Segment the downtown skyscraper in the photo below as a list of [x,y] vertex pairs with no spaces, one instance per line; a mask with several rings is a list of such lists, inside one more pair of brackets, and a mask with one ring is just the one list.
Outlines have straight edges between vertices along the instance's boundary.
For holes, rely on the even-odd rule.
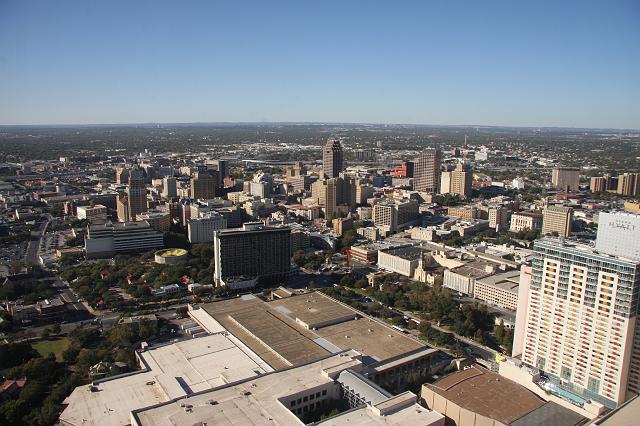
[[325,178],[336,178],[344,168],[344,155],[342,146],[340,140],[337,138],[328,138],[323,147],[323,173]]
[[414,160],[414,190],[424,192],[435,194],[439,189],[439,185],[441,158],[439,150],[431,148],[422,151]]

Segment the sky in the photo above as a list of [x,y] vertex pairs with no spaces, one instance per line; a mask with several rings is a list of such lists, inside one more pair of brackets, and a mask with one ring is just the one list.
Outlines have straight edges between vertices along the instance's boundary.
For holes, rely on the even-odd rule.
[[640,1],[375,1],[236,1],[0,0],[0,124],[93,124],[205,122],[319,122],[582,127],[640,129]]

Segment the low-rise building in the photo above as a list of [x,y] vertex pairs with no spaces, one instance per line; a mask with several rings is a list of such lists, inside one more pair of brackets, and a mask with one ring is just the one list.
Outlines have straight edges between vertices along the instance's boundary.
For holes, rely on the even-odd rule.
[[136,221],[146,221],[150,226],[153,229],[160,232],[168,232],[170,228],[171,224],[170,214],[167,210],[166,212],[160,211],[148,211],[136,215]]
[[543,222],[543,217],[541,213],[531,212],[514,212],[511,217],[510,230],[512,232],[517,232],[529,230],[541,230]]
[[80,220],[86,220],[91,223],[104,223],[107,219],[107,207],[103,205],[99,204],[94,205],[80,206],[76,207],[77,217]]
[[556,403],[546,401],[519,384],[481,367],[475,365],[469,368],[452,373],[431,384],[423,384],[421,392],[422,400],[429,409],[442,413],[447,417],[448,424],[459,426],[546,426],[552,424],[556,426],[576,426],[585,424],[588,419]]
[[151,228],[147,221],[140,222],[120,222],[116,223],[108,222],[104,224],[92,224],[87,227],[87,233],[85,237],[85,251],[87,258],[105,257],[109,257],[119,252],[139,252],[163,247],[164,243],[163,234]]
[[518,297],[520,274],[519,269],[498,274],[475,280],[473,297],[486,302],[489,304],[516,311],[518,302]]

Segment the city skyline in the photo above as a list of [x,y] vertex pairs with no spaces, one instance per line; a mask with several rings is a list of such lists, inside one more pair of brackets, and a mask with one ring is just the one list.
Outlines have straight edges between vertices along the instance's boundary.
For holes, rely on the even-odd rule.
[[318,5],[215,5],[196,3],[188,7],[168,3],[90,5],[71,2],[63,4],[4,2],[0,9],[0,87],[5,97],[0,106],[0,125],[69,124],[263,122],[398,123],[418,125],[447,125],[640,129],[640,111],[636,103],[640,90],[634,71],[638,68],[639,7],[634,2],[562,4],[538,3],[534,5],[491,4],[427,5],[411,3],[401,8],[380,4]]

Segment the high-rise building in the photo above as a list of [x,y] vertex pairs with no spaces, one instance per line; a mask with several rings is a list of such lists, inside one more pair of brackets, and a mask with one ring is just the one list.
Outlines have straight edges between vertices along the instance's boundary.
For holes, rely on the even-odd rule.
[[596,250],[609,254],[629,258],[633,260],[640,261],[640,215],[626,212],[615,212],[613,213],[601,212],[598,217],[598,227],[596,245]]
[[579,189],[580,175],[580,169],[571,167],[555,167],[552,171],[552,185],[564,191],[573,191]]
[[129,172],[129,179],[126,193],[128,206],[127,221],[136,221],[137,215],[141,213],[146,212],[148,208],[146,188],[143,179],[143,172],[139,169],[131,169]]
[[437,193],[439,189],[440,167],[441,162],[440,153],[437,149],[430,148],[422,151],[419,156],[414,159],[414,190],[429,193]]
[[549,206],[543,210],[543,215],[542,234],[547,235],[558,234],[555,236],[565,237],[569,237],[571,233],[571,229],[573,216],[573,209],[569,207],[559,206]]
[[488,212],[489,227],[499,232],[508,229],[510,224],[511,212],[508,208],[501,206],[494,207],[489,207]]
[[257,280],[262,279],[272,282],[282,281],[287,279],[291,269],[291,243],[290,228],[284,227],[279,228],[267,227],[259,223],[245,223],[242,228],[236,229],[219,230],[214,232],[214,285],[219,286],[229,286],[233,288],[250,287],[256,284]]
[[451,192],[451,188],[452,172],[450,171],[444,171],[441,173],[440,184],[440,188],[439,193],[442,194],[448,194]]
[[419,217],[419,205],[417,201],[411,200],[386,200],[375,204],[373,208],[373,221],[376,227],[387,233],[394,233],[405,229],[411,225],[415,225]]
[[129,221],[129,206],[128,197],[125,195],[118,195],[116,201],[116,205],[117,217],[119,222],[125,222]]
[[339,139],[337,138],[328,138],[323,147],[323,173],[326,178],[337,178],[344,168],[343,149]]
[[325,219],[332,219],[337,215],[339,211],[353,211],[355,206],[356,190],[355,179],[345,176],[336,178],[321,180],[316,181],[312,186],[312,196],[320,206],[325,209]]
[[602,253],[582,244],[566,242],[562,239],[545,238],[534,243],[530,286],[523,286],[519,296],[519,306],[526,306],[525,310],[519,309],[516,322],[517,339],[514,343],[513,356],[520,356],[523,364],[540,369],[552,383],[571,392],[612,407],[624,402],[631,393],[638,393],[640,385],[640,331],[636,325],[640,284],[640,264],[636,261]]
[[618,176],[617,190],[617,194],[625,196],[631,196],[640,195],[640,173],[625,173]]
[[473,174],[469,166],[461,163],[458,163],[453,171],[448,171],[442,172],[440,188],[440,193],[457,195],[467,197],[471,195],[472,188]]
[[129,177],[129,171],[126,165],[120,165],[116,167],[115,172],[116,184],[120,185],[124,185],[128,183]]
[[218,171],[213,170],[209,171],[201,171],[194,173],[191,179],[190,197],[194,199],[213,199],[219,195],[219,176]]
[[177,197],[177,182],[175,177],[171,176],[167,176],[163,178],[163,189],[162,196],[165,198],[173,198]]
[[214,161],[217,166],[217,169],[219,176],[220,181],[223,181],[225,177],[229,177],[229,168],[228,161],[226,160],[219,159]]

